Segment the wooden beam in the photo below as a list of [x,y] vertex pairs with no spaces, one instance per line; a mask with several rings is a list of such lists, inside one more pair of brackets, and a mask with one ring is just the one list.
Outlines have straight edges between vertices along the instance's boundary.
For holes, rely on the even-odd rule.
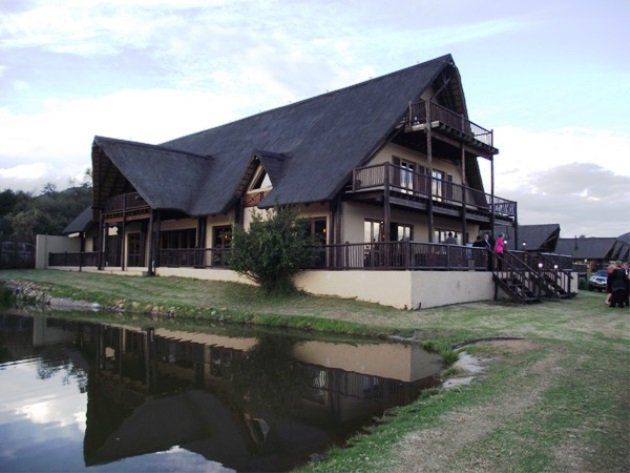
[[460,148],[461,164],[461,173],[462,187],[461,189],[462,193],[462,207],[461,212],[462,234],[462,243],[464,246],[467,242],[468,244],[467,233],[466,204],[467,200],[466,174],[465,169],[465,149],[462,143]]
[[432,138],[431,113],[430,100],[426,100],[425,102],[426,118],[427,125],[426,129],[428,174],[428,241],[433,242],[434,225],[432,185],[433,181],[433,177],[432,172],[433,172],[432,161],[433,156],[432,149]]
[[494,240],[495,236],[495,207],[494,202],[495,182],[494,161],[494,157],[490,157],[491,169],[491,200],[490,204],[491,214],[490,221],[491,219],[491,234]]
[[155,257],[154,252],[155,248],[154,239],[154,211],[152,210],[150,214],[149,222],[148,227],[148,245],[149,243],[148,254],[147,271],[150,276],[154,275],[154,261]]
[[120,254],[121,262],[121,270],[123,271],[125,270],[126,236],[126,200],[127,199],[123,198],[123,210],[121,230],[121,238],[120,236],[121,244],[121,250]]
[[388,242],[391,238],[390,231],[391,214],[390,195],[390,189],[389,185],[390,181],[390,174],[391,172],[390,163],[386,162],[384,168],[384,187],[383,210],[383,233],[384,241]]

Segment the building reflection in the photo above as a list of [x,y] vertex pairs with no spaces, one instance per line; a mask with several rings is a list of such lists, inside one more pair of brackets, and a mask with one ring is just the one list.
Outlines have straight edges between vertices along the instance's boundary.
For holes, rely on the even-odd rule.
[[388,408],[410,402],[422,389],[435,385],[441,365],[440,358],[415,346],[391,343],[345,343],[320,340],[304,340],[269,334],[239,335],[177,331],[163,328],[144,329],[126,325],[108,325],[49,318],[34,318],[32,335],[33,347],[63,343],[72,345],[82,359],[75,362],[87,371],[87,418],[84,442],[84,458],[86,465],[107,463],[133,456],[167,450],[176,445],[240,471],[274,471],[287,470],[305,462],[312,453],[322,451],[334,444],[341,444],[355,431]]

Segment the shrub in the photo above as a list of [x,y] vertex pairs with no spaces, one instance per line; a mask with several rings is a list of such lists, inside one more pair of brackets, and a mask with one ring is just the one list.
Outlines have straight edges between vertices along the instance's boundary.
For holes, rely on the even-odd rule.
[[230,268],[247,276],[260,285],[266,293],[287,293],[296,290],[291,278],[310,262],[310,252],[307,246],[312,243],[304,231],[303,226],[299,224],[295,210],[289,207],[278,207],[270,211],[267,220],[258,214],[254,215],[249,231],[245,231],[242,227],[235,227],[230,260]]

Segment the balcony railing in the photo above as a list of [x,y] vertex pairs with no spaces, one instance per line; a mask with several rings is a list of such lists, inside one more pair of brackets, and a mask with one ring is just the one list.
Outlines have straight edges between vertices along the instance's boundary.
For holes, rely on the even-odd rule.
[[[475,123],[467,119],[464,115],[447,108],[434,102],[430,102],[430,118],[432,123],[438,122],[453,130],[480,142],[488,146],[493,147],[493,131],[486,129]],[[426,113],[426,102],[422,100],[411,104],[410,103],[408,113],[404,120],[407,125],[411,126],[422,125],[426,125],[427,120]]]
[[124,211],[128,212],[131,211],[135,211],[149,208],[148,203],[136,192],[131,192],[133,193],[120,194],[109,198],[105,204],[105,213],[112,213]]
[[161,249],[159,252],[159,266],[172,267],[194,267],[198,268],[217,267],[229,267],[229,262],[230,248],[190,248],[188,249]]
[[49,266],[63,266],[72,267],[97,266],[98,252],[64,252],[62,253],[49,253]]
[[[307,247],[310,255],[309,262],[302,269],[354,270],[489,270],[488,259],[489,253],[485,248],[409,241],[377,242],[322,245],[311,245]],[[188,249],[160,249],[158,266],[168,267],[220,268],[229,267],[231,248],[192,248]],[[522,267],[515,263],[516,271],[532,268],[548,272],[566,272],[570,269],[570,257],[551,253],[538,253],[515,251],[510,251],[513,260],[520,263]],[[97,266],[98,252],[49,253],[49,266]],[[538,267],[538,262],[542,262],[543,267]]]
[[307,269],[358,270],[488,270],[488,252],[483,248],[453,245],[427,243],[407,241],[395,242],[351,243],[333,245],[310,246],[311,263]]
[[428,175],[389,163],[354,168],[353,173],[352,191],[367,190],[381,190],[387,184],[391,191],[407,198],[428,199],[430,190],[434,202],[461,206],[465,204],[468,208],[490,213],[493,211],[498,217],[512,218],[516,216],[517,207],[516,202],[486,193],[482,191],[445,180],[434,178]]

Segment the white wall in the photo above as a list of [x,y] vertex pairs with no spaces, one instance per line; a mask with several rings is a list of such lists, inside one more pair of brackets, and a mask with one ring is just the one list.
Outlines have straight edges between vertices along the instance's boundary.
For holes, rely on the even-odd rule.
[[78,252],[80,251],[80,239],[63,236],[49,235],[36,235],[36,243],[35,266],[36,269],[44,269],[48,267],[48,257],[49,253]]

